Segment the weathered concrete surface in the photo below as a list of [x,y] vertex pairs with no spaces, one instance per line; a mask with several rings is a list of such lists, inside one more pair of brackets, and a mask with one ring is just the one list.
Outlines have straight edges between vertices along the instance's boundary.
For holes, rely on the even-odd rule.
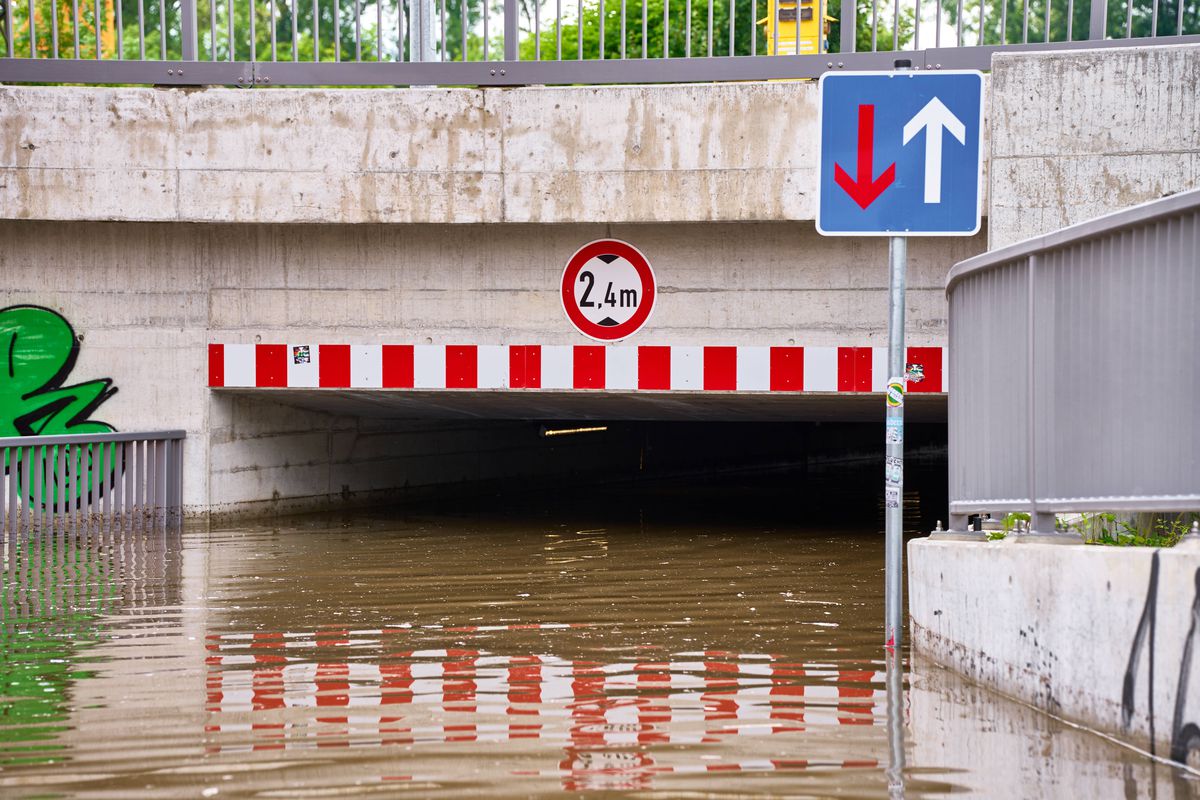
[[[187,429],[185,502],[195,510],[275,510],[313,507],[343,498],[343,486],[359,497],[394,486],[489,480],[500,466],[556,473],[562,463],[533,453],[524,434],[485,424],[457,424],[432,430],[394,422],[415,413],[374,414],[317,413],[235,399],[207,390],[207,343],[288,341],[289,336],[344,343],[575,344],[586,341],[567,323],[558,298],[558,281],[567,258],[583,243],[608,234],[632,240],[653,260],[660,287],[658,308],[636,344],[882,345],[886,325],[886,240],[823,239],[809,224],[569,225],[251,225],[0,221],[0,305],[38,304],[60,311],[84,339],[71,381],[111,377],[119,391],[93,415],[124,430]],[[941,287],[945,265],[981,251],[981,237],[916,241],[910,251],[909,344],[944,345],[946,310]],[[738,399],[742,419],[765,419],[779,412],[768,397],[757,410],[752,396]],[[413,460],[440,450],[454,455],[441,463]],[[639,418],[654,418],[653,409],[642,404]],[[663,403],[686,405],[686,399],[670,398]],[[514,447],[507,463],[501,449]]]
[[0,217],[13,219],[248,222],[391,223],[753,221],[814,219],[816,176],[816,85],[808,82],[585,88],[354,90],[192,90],[125,88],[0,87]]
[[911,631],[913,649],[989,687],[1106,732],[1164,756],[1200,761],[1200,658],[1196,658],[1200,628],[1200,550],[1182,546],[1170,549],[1019,543],[1010,539],[985,543],[915,540],[908,545]]
[[1041,53],[997,54],[993,59],[990,123],[990,249],[1200,185],[1200,45]]
[[0,218],[64,220],[369,223],[764,221],[814,219],[818,161],[817,88],[813,81],[786,82],[509,89],[283,90],[0,87]]
[[[1194,777],[1181,769],[1171,769],[1147,759],[1138,752],[979,686],[922,657],[911,658],[906,713],[912,736],[908,741],[908,767],[921,766],[910,773],[905,788],[922,796],[969,798],[1081,798],[1192,797]],[[938,766],[954,768],[939,774]]]

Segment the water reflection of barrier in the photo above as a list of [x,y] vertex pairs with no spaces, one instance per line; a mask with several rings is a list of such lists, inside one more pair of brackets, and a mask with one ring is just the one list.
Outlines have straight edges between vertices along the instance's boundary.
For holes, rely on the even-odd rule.
[[0,438],[3,472],[0,476],[0,531],[11,534],[26,530],[40,530],[57,526],[150,527],[155,528],[178,523],[181,511],[184,431],[159,431]]
[[[470,649],[401,650],[404,635],[410,628],[363,631],[319,631],[307,633],[214,634],[207,637],[210,752],[219,753],[327,748],[483,744],[536,740],[556,747],[555,768],[523,770],[515,774],[561,777],[563,789],[647,788],[655,774],[695,772],[877,767],[875,758],[841,760],[758,758],[716,764],[700,760],[685,745],[718,745],[733,739],[802,733],[813,726],[879,726],[885,716],[884,673],[787,662],[769,655],[703,651],[674,654],[669,661],[622,661],[611,663],[564,659],[549,655],[508,656]],[[322,661],[321,656],[336,647],[379,649],[384,657],[371,661]]]

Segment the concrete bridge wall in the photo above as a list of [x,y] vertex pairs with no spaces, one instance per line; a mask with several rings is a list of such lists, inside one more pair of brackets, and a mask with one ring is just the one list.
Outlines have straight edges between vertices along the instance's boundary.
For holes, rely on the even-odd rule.
[[[193,509],[251,510],[337,501],[349,491],[493,474],[477,452],[505,450],[494,428],[458,422],[447,428],[396,422],[414,414],[381,408],[364,416],[323,400],[298,410],[206,389],[206,348],[210,342],[336,341],[349,344],[582,344],[557,305],[557,280],[566,259],[580,244],[603,235],[631,240],[652,258],[662,293],[651,324],[630,342],[637,345],[867,347],[884,344],[886,243],[882,240],[822,239],[813,228],[816,152],[815,85],[804,83],[554,89],[356,91],[0,88],[0,307],[35,303],[60,312],[83,338],[71,382],[110,376],[120,391],[92,415],[124,429],[184,426],[189,431],[186,501]],[[991,84],[989,236],[1000,244],[1197,183],[1195,91],[1199,47],[997,57]],[[945,344],[943,277],[951,264],[985,249],[982,235],[969,239],[916,240],[910,245],[909,344],[936,347]],[[413,454],[458,453],[449,466],[432,462],[398,472],[370,452],[404,460]],[[763,398],[745,397],[729,408],[730,418],[767,418]],[[534,450],[529,469],[554,473],[554,461]],[[605,392],[605,403],[616,412],[628,393]],[[668,403],[682,414],[698,400],[681,397]],[[303,399],[276,393],[270,400],[296,404]],[[553,416],[554,407],[528,410],[528,416]]]

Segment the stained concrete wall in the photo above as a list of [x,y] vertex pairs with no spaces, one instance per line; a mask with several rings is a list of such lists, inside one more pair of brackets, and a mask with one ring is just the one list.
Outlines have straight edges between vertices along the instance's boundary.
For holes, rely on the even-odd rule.
[[1200,45],[994,55],[992,72],[989,213],[991,249],[1200,185]]
[[526,223],[813,220],[816,179],[816,85],[804,82],[586,88],[346,90],[119,89],[0,87],[0,217],[20,219],[302,223]]
[[[582,243],[606,234],[634,240],[655,263],[661,294],[651,326],[638,335],[638,344],[736,344],[881,345],[886,323],[884,240],[821,239],[809,223],[642,225],[249,225],[0,221],[0,305],[39,304],[60,311],[82,336],[81,355],[69,381],[111,377],[119,391],[92,416],[128,431],[181,427],[187,430],[185,502],[194,510],[263,512],[300,509],[387,494],[387,488],[494,480],[502,474],[558,476],[571,461],[530,440],[526,428],[476,423],[432,426],[323,414],[230,397],[207,389],[207,342],[283,341],[299,332],[313,341],[461,344],[572,344],[584,341],[565,321],[556,286],[567,258]],[[909,334],[912,345],[939,345],[944,339],[943,265],[981,249],[982,238],[915,242],[910,252]],[[595,470],[614,467],[622,455],[597,453],[576,461]]]
[[1082,722],[1161,755],[1184,761],[1200,759],[1200,657],[1196,657],[1200,627],[1200,544],[1167,549],[1026,543],[1009,538],[998,542],[974,543],[920,539],[908,543],[908,561],[912,644],[915,650],[983,684],[1058,715]]

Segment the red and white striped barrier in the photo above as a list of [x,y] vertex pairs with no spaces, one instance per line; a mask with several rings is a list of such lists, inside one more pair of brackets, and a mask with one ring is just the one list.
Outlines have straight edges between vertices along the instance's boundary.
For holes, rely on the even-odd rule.
[[[776,346],[470,345],[209,344],[209,387],[235,388],[468,389],[790,392],[883,392],[887,381],[886,348]],[[911,347],[907,349],[908,392],[936,393],[947,391],[944,347]]]
[[[210,748],[213,752],[539,740],[563,749],[559,770],[577,780],[589,757],[580,753],[663,744],[717,744],[729,737],[801,733],[813,727],[878,724],[883,714],[882,672],[839,669],[783,662],[767,654],[678,653],[670,661],[601,663],[564,660],[550,655],[509,657],[462,649],[404,650],[387,654],[380,662],[305,660],[297,648],[319,648],[321,656],[336,648],[379,650],[408,628],[377,631],[322,631],[300,634],[220,634],[208,636],[208,733],[218,736]],[[300,716],[286,710],[312,708],[310,715]]]

